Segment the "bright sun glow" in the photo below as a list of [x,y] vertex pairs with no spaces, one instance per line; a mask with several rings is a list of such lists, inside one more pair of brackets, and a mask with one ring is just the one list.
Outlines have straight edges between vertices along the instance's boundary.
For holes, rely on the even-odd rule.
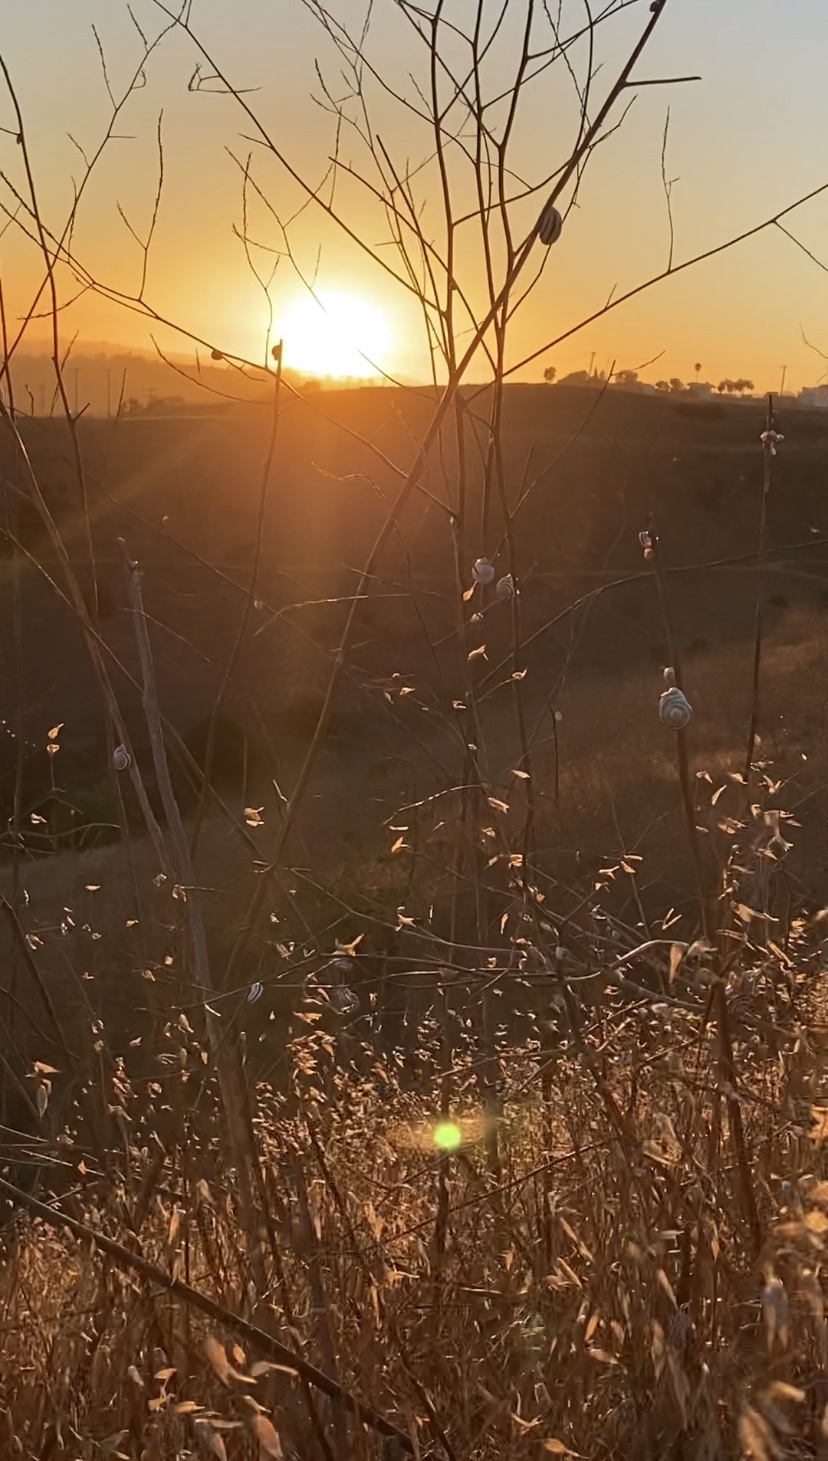
[[434,1132],[434,1142],[438,1149],[448,1152],[457,1150],[461,1146],[463,1138],[461,1128],[455,1122],[445,1121],[438,1124]]
[[321,291],[314,295],[308,294],[295,300],[277,318],[276,327],[284,342],[284,364],[295,370],[323,377],[352,378],[370,378],[386,367],[389,333],[385,317],[379,310],[363,299],[346,294]]

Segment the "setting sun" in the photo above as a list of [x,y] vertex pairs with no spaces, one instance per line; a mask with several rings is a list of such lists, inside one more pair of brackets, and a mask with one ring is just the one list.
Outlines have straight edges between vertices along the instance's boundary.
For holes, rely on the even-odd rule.
[[283,338],[286,365],[294,369],[325,377],[348,378],[372,378],[386,368],[386,357],[389,344],[389,333],[383,313],[364,299],[344,293],[324,291],[296,298],[278,319],[277,329]]

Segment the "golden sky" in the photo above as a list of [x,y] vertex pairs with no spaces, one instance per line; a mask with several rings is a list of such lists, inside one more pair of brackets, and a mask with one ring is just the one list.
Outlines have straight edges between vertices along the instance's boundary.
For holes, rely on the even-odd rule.
[[[401,270],[384,212],[365,184],[339,169],[334,204],[368,249],[360,248],[312,202],[282,231],[305,198],[234,99],[208,80],[200,90],[188,85],[200,56],[180,28],[166,37],[146,65],[146,83],[128,102],[83,196],[73,243],[76,255],[98,280],[129,296],[139,290],[143,258],[117,207],[141,235],[152,216],[158,161],[156,127],[163,110],[164,183],[144,295],[152,309],[224,351],[263,356],[268,311],[241,244],[243,161],[252,153],[252,178],[268,204],[251,191],[248,224],[254,261],[266,272],[282,253],[270,290],[275,329],[298,368],[343,374],[361,368],[359,346],[393,376],[423,380],[430,372],[421,313],[415,298],[381,266]],[[700,74],[697,84],[641,87],[622,126],[591,158],[577,201],[533,295],[512,321],[508,359],[518,363],[666,265],[669,241],[660,159],[667,106],[671,108],[666,167],[672,186],[676,263],[751,227],[828,180],[828,94],[823,73],[828,47],[828,9],[821,0],[669,0],[638,77]],[[654,288],[535,359],[517,377],[538,380],[549,363],[561,374],[587,365],[629,367],[660,357],[643,375],[692,377],[698,360],[704,377],[750,376],[759,388],[777,388],[783,364],[792,389],[819,378],[824,364],[803,344],[802,331],[828,354],[828,275],[775,228]],[[105,133],[111,114],[93,25],[101,41],[112,91],[118,96],[140,56],[141,43],[124,0],[12,0],[0,21],[0,50],[19,96],[41,209],[49,228],[62,232],[74,186]],[[324,107],[316,60],[333,96],[346,92],[342,61],[302,0],[192,0],[192,28],[255,112],[289,165],[330,198],[328,172],[335,147],[335,119]],[[560,61],[523,91],[509,161],[517,178],[538,181],[566,159],[578,113],[573,78]],[[410,171],[425,233],[442,256],[446,228],[430,130],[365,72],[370,121],[400,176]],[[418,105],[416,86],[428,86],[427,52],[393,0],[374,0],[366,56],[389,87]],[[137,314],[89,292],[61,315],[61,336],[149,349],[151,326]],[[599,102],[649,15],[647,0],[623,5],[597,30],[595,98]],[[38,250],[12,225],[0,241],[0,272],[10,313],[26,310],[44,273]],[[507,15],[485,65],[483,84],[490,97],[509,84],[530,0],[509,0]],[[485,297],[479,226],[474,217],[457,231],[458,274],[477,311]],[[828,264],[827,193],[785,220],[786,227]],[[0,92],[0,166],[10,181],[26,190],[11,101]],[[477,0],[446,0],[444,36],[448,63],[460,68],[466,51],[449,26],[472,28]],[[459,213],[474,213],[473,172],[457,144],[449,148],[450,180]],[[378,175],[353,124],[346,121],[339,140],[339,160],[376,184]],[[329,0],[333,17],[359,35],[367,0]],[[154,0],[138,0],[132,10],[147,35],[156,36],[165,20]],[[562,0],[560,30],[565,37],[583,24],[584,0]],[[309,300],[306,281],[313,281],[335,317],[333,334]],[[531,226],[538,204],[532,199],[515,211],[518,237]],[[153,330],[165,348],[190,349],[167,327]],[[491,31],[503,0],[484,0],[485,26]],[[584,77],[584,45],[570,53],[577,81]],[[34,320],[28,339],[45,341],[48,324]],[[74,292],[65,274],[59,279],[62,303]],[[0,200],[14,207],[9,187],[0,182]],[[535,0],[540,36],[545,0]]]

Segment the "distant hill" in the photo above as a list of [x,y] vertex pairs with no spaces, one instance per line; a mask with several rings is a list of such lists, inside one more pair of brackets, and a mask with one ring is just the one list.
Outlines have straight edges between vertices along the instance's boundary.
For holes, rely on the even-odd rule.
[[[271,386],[263,373],[243,373],[225,361],[214,362],[205,351],[200,357],[170,357],[170,364],[156,355],[122,350],[102,344],[71,353],[62,373],[71,410],[95,417],[112,417],[116,415],[185,415],[233,411],[238,406],[267,402]],[[54,369],[48,352],[15,353],[11,366],[15,404],[23,411],[42,418],[61,413]],[[285,379],[298,387],[324,389],[335,383],[323,380],[309,381],[306,376],[286,369]],[[8,400],[8,391],[3,387],[3,400]]]

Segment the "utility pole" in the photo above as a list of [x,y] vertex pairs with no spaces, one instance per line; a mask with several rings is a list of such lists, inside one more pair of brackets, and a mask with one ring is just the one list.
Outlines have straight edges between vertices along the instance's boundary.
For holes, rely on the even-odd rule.
[[779,393],[780,398],[783,396],[784,392],[785,383],[787,367],[786,365],[782,365],[782,372],[780,388]]
[[111,419],[111,368],[106,368],[107,388],[106,393],[107,401],[107,419]]
[[596,353],[597,352],[593,351],[591,357],[588,375],[591,380],[593,375],[593,370]]

